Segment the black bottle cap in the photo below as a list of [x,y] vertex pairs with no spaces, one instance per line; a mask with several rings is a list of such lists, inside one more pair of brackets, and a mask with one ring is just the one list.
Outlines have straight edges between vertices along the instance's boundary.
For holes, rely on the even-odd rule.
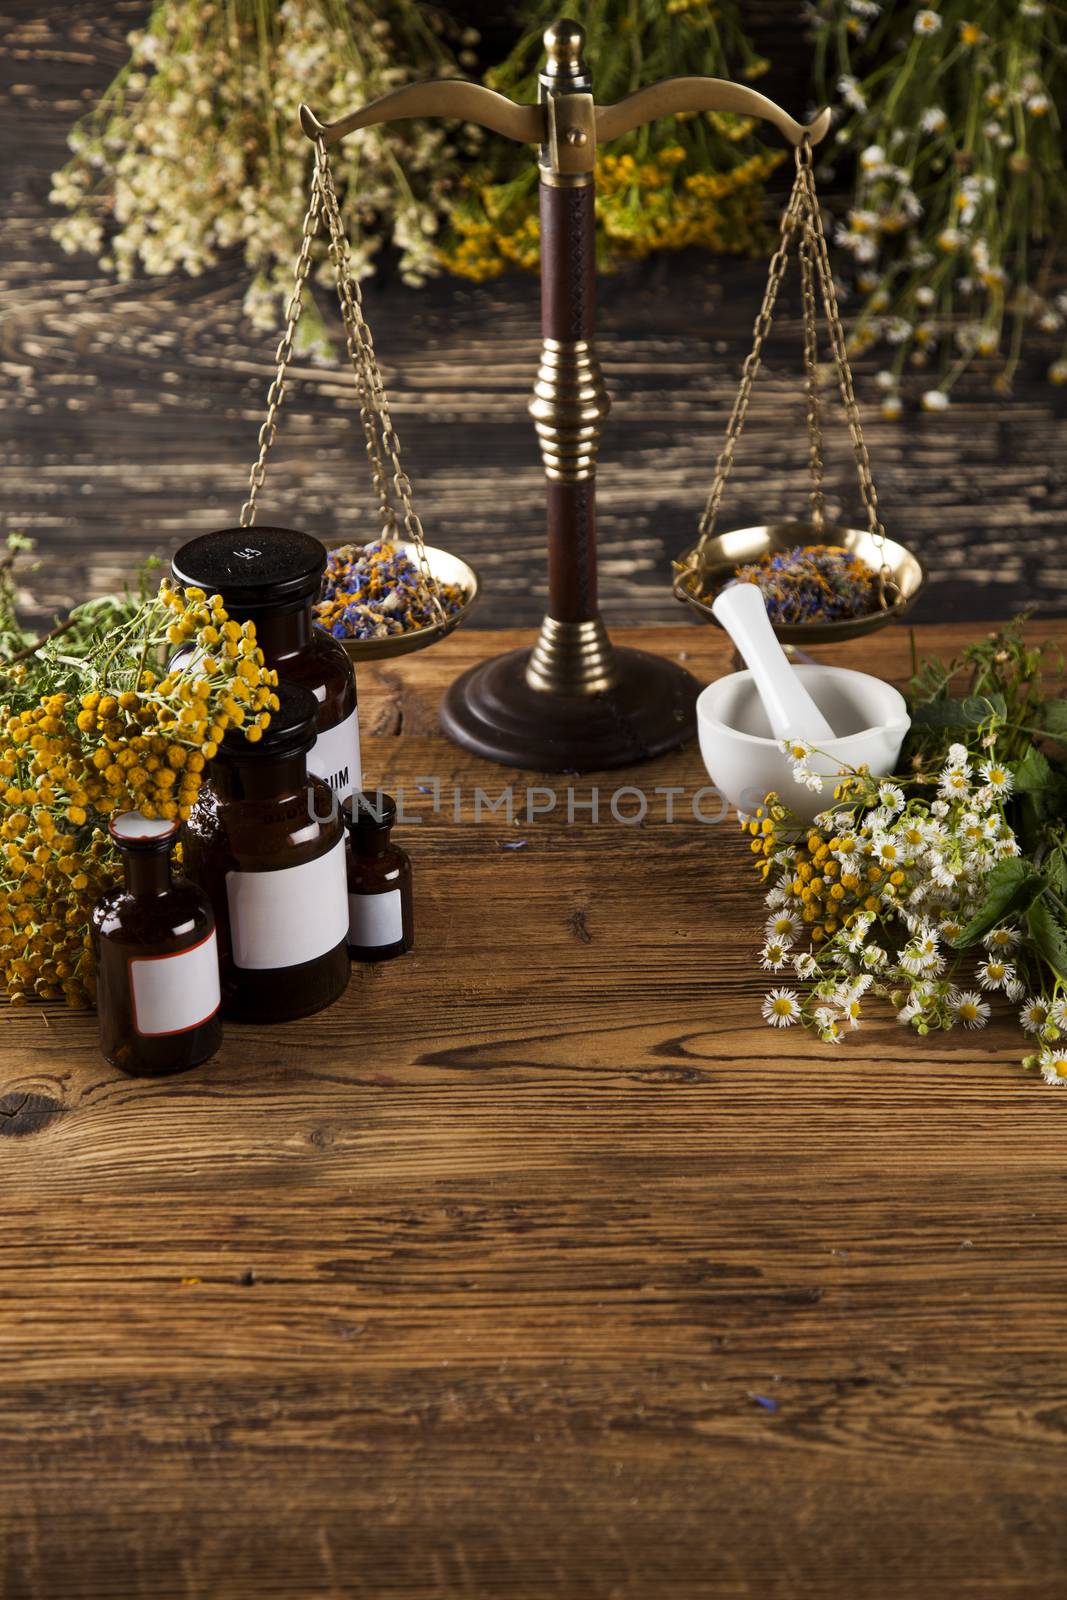
[[180,829],[179,819],[149,818],[136,810],[113,814],[109,821],[108,827],[111,838],[120,849],[138,851],[170,850]]
[[387,835],[396,823],[397,807],[393,797],[380,791],[357,793],[341,802],[345,823],[354,842],[357,846],[361,837],[369,841],[380,842],[383,835]]
[[310,749],[315,740],[318,703],[313,693],[299,685],[280,679],[276,692],[280,703],[279,709],[270,714],[270,722],[258,741],[252,742],[247,739],[243,728],[232,728],[226,732],[219,746],[218,755],[224,758],[243,761],[271,760],[297,755]]
[[176,583],[220,594],[228,610],[249,613],[317,597],[328,554],[320,541],[303,532],[281,528],[257,527],[226,529],[198,537],[181,546],[172,559],[171,570]]

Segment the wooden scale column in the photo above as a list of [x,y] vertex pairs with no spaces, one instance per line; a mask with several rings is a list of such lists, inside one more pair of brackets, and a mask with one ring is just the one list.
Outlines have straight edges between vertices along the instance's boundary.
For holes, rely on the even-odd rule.
[[446,79],[406,86],[328,126],[302,105],[301,124],[311,140],[328,146],[359,128],[417,115],[468,119],[509,138],[539,147],[542,320],[542,354],[530,408],[541,445],[546,481],[549,607],[534,645],[485,661],[457,678],[445,696],[441,716],[447,735],[482,757],[524,769],[589,771],[628,765],[666,752],[694,736],[697,683],[681,666],[649,653],[614,645],[599,614],[597,590],[595,478],[601,426],[610,409],[595,344],[595,156],[597,143],[618,137],[658,116],[711,111],[731,112],[772,121],[793,145],[822,140],[830,125],[829,110],[805,127],[753,89],[708,77],[682,77],[643,88],[612,107],[595,106],[581,26],[562,18],[545,32],[546,58],[538,105],[520,105],[479,85]]

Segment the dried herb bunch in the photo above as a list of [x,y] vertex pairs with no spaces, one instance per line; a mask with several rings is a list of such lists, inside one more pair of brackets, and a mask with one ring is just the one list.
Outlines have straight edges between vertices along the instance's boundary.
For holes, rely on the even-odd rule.
[[[844,106],[836,141],[858,157],[852,204],[835,240],[855,261],[857,287],[864,298],[851,340],[858,350],[883,341],[893,356],[879,377],[889,418],[901,414],[901,379],[908,368],[922,373],[922,406],[944,411],[957,378],[980,356],[994,364],[996,389],[1010,390],[1028,329],[1062,337],[1067,318],[1067,297],[1056,291],[1067,257],[1067,167],[1058,109],[1067,91],[1067,11],[1041,0],[945,0],[935,5],[877,3],[873,0],[817,0],[813,9],[820,92]],[[1067,350],[1049,368],[1053,382],[1067,382]]]
[[[276,704],[276,673],[266,667],[252,624],[229,620],[219,598],[161,583],[157,593],[127,593],[81,606],[42,642],[21,634],[15,612],[14,560],[25,542],[20,540],[0,564],[0,981],[13,1004],[35,995],[81,1007],[93,1001],[94,979],[89,923],[93,902],[118,876],[116,853],[107,833],[107,819],[117,811],[137,810],[148,816],[186,817],[199,792],[205,765],[228,729],[242,728],[246,739],[258,742]],[[179,665],[167,661],[182,644],[192,646]]]
[[[132,57],[69,139],[74,158],[54,177],[51,199],[69,210],[55,234],[68,251],[88,250],[123,281],[139,268],[150,274],[202,273],[227,249],[240,245],[252,276],[244,305],[256,327],[276,328],[291,285],[292,261],[307,200],[311,151],[298,123],[298,104],[306,99],[326,121],[415,78],[458,75],[477,34],[459,34],[438,10],[400,0],[159,0],[144,29],[129,35]],[[438,269],[436,234],[458,184],[460,147],[475,149],[478,135],[421,120],[368,131],[337,148],[334,175],[353,222],[353,270],[365,277],[385,240],[397,246],[403,278],[416,284]],[[303,346],[321,342],[321,324],[313,313],[300,323]]]
[[[661,119],[616,142],[597,161],[597,235],[600,264],[606,267],[623,259],[694,245],[722,253],[760,253],[770,241],[763,222],[764,180],[785,157],[754,140],[752,119],[714,113]],[[731,68],[748,81],[758,78],[769,65],[752,48],[742,28],[735,0],[621,0],[590,0],[581,10],[589,60],[595,63],[597,100],[608,103],[660,78],[684,74],[730,75]],[[476,280],[488,279],[513,265],[534,269],[539,259],[537,175],[530,160],[494,141],[485,164],[467,176],[442,257],[449,270]],[[543,52],[542,33],[560,9],[554,0],[531,7],[527,30],[508,58],[485,77],[490,87],[521,101],[535,100]]]

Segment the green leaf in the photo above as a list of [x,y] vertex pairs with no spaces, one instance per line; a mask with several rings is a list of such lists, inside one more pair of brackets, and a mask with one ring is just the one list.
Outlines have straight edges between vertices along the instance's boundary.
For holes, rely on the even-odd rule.
[[977,943],[984,935],[1008,916],[1025,908],[1041,889],[1041,881],[1028,862],[1016,856],[1000,861],[986,878],[986,899],[976,914],[951,943],[956,948],[967,948]]
[[1018,793],[1040,794],[1059,780],[1046,756],[1035,746],[1030,746],[1025,755],[1016,765],[1014,770],[1015,788]]
[[1004,696],[998,692],[987,696],[972,696],[962,699],[943,697],[915,706],[913,714],[913,724],[926,727],[972,729],[977,728],[994,716],[1002,720],[1006,718],[1007,708]]
[[1060,982],[1067,983],[1067,930],[1061,917],[1046,895],[1040,895],[1030,906],[1027,913],[1027,924],[1030,935],[1040,957],[1051,969]]
[[1040,716],[1041,724],[1051,737],[1060,742],[1067,743],[1067,699],[1056,698],[1046,701],[1040,708]]
[[1067,857],[1063,845],[1058,845],[1051,849],[1041,866],[1049,884],[1060,898],[1067,901]]

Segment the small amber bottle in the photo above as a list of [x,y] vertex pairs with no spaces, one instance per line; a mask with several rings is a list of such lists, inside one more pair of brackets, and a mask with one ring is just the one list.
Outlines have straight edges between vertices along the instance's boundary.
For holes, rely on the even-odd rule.
[[232,528],[200,536],[181,546],[172,560],[172,574],[179,583],[221,595],[230,617],[239,622],[252,621],[267,663],[282,677],[311,691],[317,700],[315,737],[307,758],[308,771],[323,778],[335,792],[338,802],[362,788],[356,686],[351,664],[341,644],[313,621],[313,604],[318,597],[328,552],[318,539],[299,531],[274,527]]
[[281,1021],[310,1015],[337,1000],[349,978],[344,830],[336,799],[325,781],[307,772],[307,753],[315,737],[316,697],[299,686],[279,680],[279,706],[258,743],[249,742],[241,729],[230,729],[221,742],[182,833],[187,872],[208,894],[216,914],[224,1016],[254,1022]]
[[342,806],[349,835],[348,863],[349,953],[354,959],[371,962],[389,959],[411,950],[414,944],[411,861],[405,851],[391,841],[391,831],[397,818],[394,798],[379,792],[356,794]]
[[112,817],[109,830],[124,867],[124,885],[103,895],[93,907],[91,926],[96,972],[100,1048],[108,1062],[132,1075],[156,1076],[182,1071],[211,1058],[221,1041],[219,973],[214,916],[207,896],[189,880],[171,875],[170,853],[179,829],[178,821],[147,818],[134,811]]

